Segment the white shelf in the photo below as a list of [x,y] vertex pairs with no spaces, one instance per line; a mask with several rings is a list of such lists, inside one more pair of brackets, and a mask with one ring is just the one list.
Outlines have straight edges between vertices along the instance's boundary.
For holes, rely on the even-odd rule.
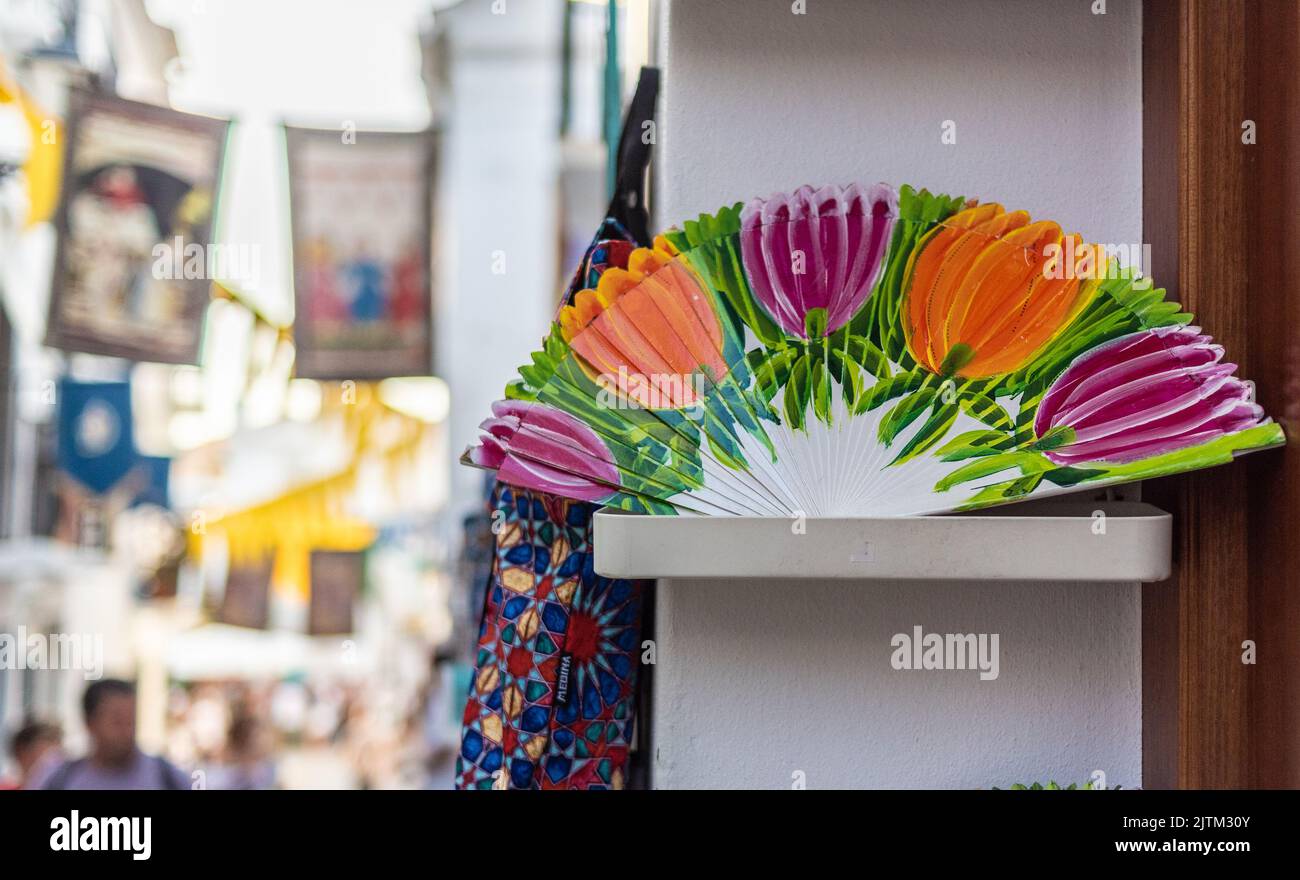
[[978,581],[1004,580],[1031,581],[1143,582],[1164,580],[1170,572],[1172,515],[1146,503],[1118,501],[1092,502],[1052,501],[1014,505],[973,514],[877,518],[807,518],[801,534],[792,518],[647,516],[604,510],[595,514],[595,571],[604,576],[626,578],[912,579]]

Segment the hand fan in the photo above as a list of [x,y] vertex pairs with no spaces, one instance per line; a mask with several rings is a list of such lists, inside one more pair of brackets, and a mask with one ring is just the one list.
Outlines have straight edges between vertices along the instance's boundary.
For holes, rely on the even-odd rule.
[[762,516],[875,516],[949,512],[1224,464],[1238,454],[1286,442],[1280,427],[1266,417],[1219,347],[1158,289],[1106,249],[1020,211],[912,189],[853,184],[795,191],[721,209],[661,234],[648,249],[611,241],[585,266],[543,344],[497,404],[463,462],[494,470],[505,483],[638,512]]

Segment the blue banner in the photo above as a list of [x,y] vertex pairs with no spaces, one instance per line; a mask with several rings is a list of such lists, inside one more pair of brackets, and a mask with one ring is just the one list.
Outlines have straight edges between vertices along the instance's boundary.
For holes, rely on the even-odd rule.
[[60,381],[58,427],[58,467],[91,492],[102,495],[112,489],[140,463],[133,441],[130,386],[128,382],[85,382],[66,379]]

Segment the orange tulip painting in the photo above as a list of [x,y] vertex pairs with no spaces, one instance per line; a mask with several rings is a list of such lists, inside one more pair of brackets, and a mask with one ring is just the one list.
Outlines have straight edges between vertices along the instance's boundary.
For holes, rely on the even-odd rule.
[[1077,315],[1095,289],[1095,282],[1060,264],[1062,253],[1089,252],[1078,236],[1064,236],[1058,224],[1050,221],[1032,222],[1026,211],[1005,212],[999,204],[985,204],[965,209],[935,228],[912,256],[906,274],[905,330],[910,354],[921,366],[938,375],[980,380],[1019,369]]
[[729,371],[722,354],[723,342],[721,324],[695,274],[678,258],[672,246],[660,238],[655,247],[632,250],[626,268],[610,267],[602,273],[595,289],[579,290],[572,305],[562,308],[558,322],[564,339],[583,361],[589,375],[621,399],[648,409],[680,409],[696,406],[712,384],[721,380]]
[[643,248],[621,229],[594,242],[568,289],[552,330],[515,379],[463,459],[524,490],[564,493],[630,513],[812,518],[932,514],[975,509],[1225,464],[1242,454],[1285,444],[1284,431],[1254,401],[1251,386],[1186,312],[1125,261],[1115,245],[1088,243],[1050,220],[924,189],[849,181],[731,205],[667,230]]

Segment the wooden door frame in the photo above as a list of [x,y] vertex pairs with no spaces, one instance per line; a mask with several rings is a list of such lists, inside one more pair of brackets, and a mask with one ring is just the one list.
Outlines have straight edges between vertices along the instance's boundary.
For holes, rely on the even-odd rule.
[[[1300,5],[1294,0],[1145,0],[1143,10],[1143,153],[1144,241],[1151,245],[1153,277],[1224,345],[1244,377],[1257,381],[1259,403],[1300,443],[1300,291],[1294,242],[1300,227],[1300,151],[1296,129],[1300,122]],[[1174,512],[1175,567],[1169,580],[1143,588],[1143,778],[1147,788],[1300,787],[1300,508],[1300,456],[1289,449],[1254,455],[1237,465],[1148,483],[1146,497]],[[1255,645],[1255,663],[1242,661],[1247,640]],[[1254,143],[1244,136],[1253,122]]]

